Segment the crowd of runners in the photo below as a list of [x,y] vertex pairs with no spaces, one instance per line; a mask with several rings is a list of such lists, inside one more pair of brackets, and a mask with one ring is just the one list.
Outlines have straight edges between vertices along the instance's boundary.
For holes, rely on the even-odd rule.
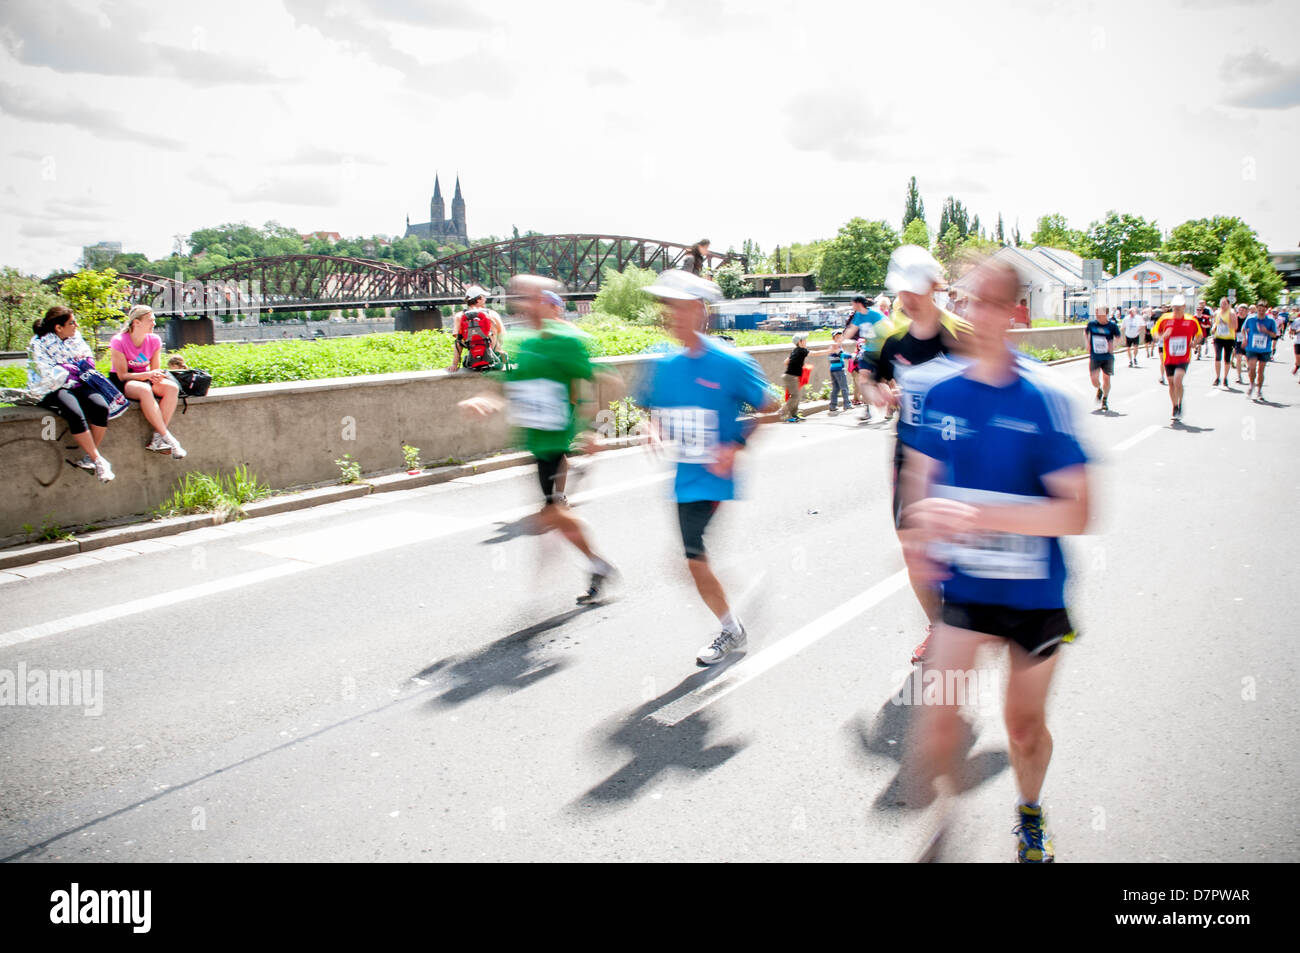
[[[940,264],[920,246],[902,246],[890,257],[885,296],[853,298],[853,316],[831,342],[832,414],[861,403],[863,421],[897,421],[892,467],[892,518],[913,593],[928,622],[923,640],[911,650],[911,662],[942,673],[971,671],[979,648],[994,645],[1010,655],[1004,715],[1019,800],[1016,807],[1017,860],[1052,863],[1055,855],[1040,798],[1053,743],[1044,712],[1060,646],[1077,637],[1065,603],[1066,570],[1059,538],[1084,532],[1090,515],[1089,463],[1060,380],[1013,347],[1007,335],[1024,320],[1016,270],[992,259],[978,265],[961,315],[936,303],[947,282]],[[747,646],[748,630],[712,567],[706,531],[722,505],[736,498],[735,464],[764,415],[778,409],[755,359],[708,334],[710,306],[722,298],[717,284],[689,270],[670,270],[645,289],[659,304],[677,349],[653,364],[629,395],[648,412],[648,445],[675,468],[672,491],[684,560],[698,596],[717,619],[716,633],[695,655],[696,664],[710,667],[733,657]],[[595,449],[593,385],[598,374],[585,333],[564,318],[563,287],[547,278],[520,276],[510,284],[509,300],[528,325],[497,377],[501,386],[461,402],[465,411],[482,415],[505,411],[535,459],[542,500],[539,523],[562,534],[583,556],[588,582],[577,603],[601,603],[618,575],[569,506],[565,491],[571,453]],[[1090,378],[1103,413],[1109,411],[1117,350],[1125,351],[1131,369],[1159,350],[1159,380],[1167,385],[1175,424],[1182,418],[1186,372],[1212,339],[1216,387],[1245,365],[1250,394],[1262,398],[1265,369],[1289,323],[1300,371],[1300,317],[1274,312],[1266,305],[1230,307],[1225,299],[1213,314],[1175,297],[1167,310],[1135,309],[1113,315],[1104,307],[1086,326]],[[964,723],[953,698],[925,705],[910,750],[937,816],[919,856],[934,857],[943,841]],[[777,419],[798,423],[799,377],[810,350],[797,339],[784,377],[790,397]]]

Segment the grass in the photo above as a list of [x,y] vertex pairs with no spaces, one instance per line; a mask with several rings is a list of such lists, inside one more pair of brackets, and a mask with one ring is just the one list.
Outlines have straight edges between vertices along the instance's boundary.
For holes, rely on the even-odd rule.
[[1062,349],[1056,347],[1040,348],[1035,348],[1027,346],[1023,346],[1019,349],[1042,362],[1048,362],[1082,355],[1088,352],[1086,347],[1074,347]]
[[0,387],[17,388],[25,389],[27,385],[27,375],[23,365],[5,365],[0,367]]
[[178,487],[168,499],[155,509],[155,515],[163,517],[212,512],[221,515],[223,519],[236,519],[244,517],[243,504],[270,495],[270,488],[249,471],[246,466],[242,465],[229,475],[188,472],[178,482]]
[[39,528],[29,523],[23,524],[22,528],[24,533],[28,536],[29,541],[34,542],[70,541],[75,539],[74,534],[61,526],[55,521],[52,515],[47,515]]

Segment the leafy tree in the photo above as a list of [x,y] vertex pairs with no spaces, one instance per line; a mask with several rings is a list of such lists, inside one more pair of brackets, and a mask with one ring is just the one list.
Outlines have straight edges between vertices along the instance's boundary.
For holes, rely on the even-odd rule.
[[1018,225],[1018,220],[1017,218],[1012,237],[1013,243],[1018,248],[1021,244],[1021,234]]
[[747,260],[751,273],[758,273],[767,268],[766,257],[762,251],[760,246],[756,241],[747,238],[742,245],[742,253]]
[[1184,264],[1209,275],[1218,266],[1224,239],[1219,237],[1206,219],[1188,221],[1175,226],[1170,232],[1160,250],[1159,258],[1174,264]]
[[[1161,243],[1160,231],[1154,222],[1149,222],[1144,218],[1110,210],[1104,221],[1091,223],[1085,235],[1081,253],[1084,257],[1101,258],[1105,267],[1122,265],[1124,261],[1134,264],[1146,257],[1153,257],[1158,253]],[[1117,275],[1122,268],[1117,267]]]
[[901,244],[911,244],[920,246],[928,250],[930,246],[930,239],[928,229],[923,219],[919,218],[913,218],[904,229],[901,238]]
[[1237,302],[1254,303],[1257,299],[1256,288],[1244,271],[1230,260],[1222,260],[1212,271],[1209,282],[1201,289],[1201,296],[1212,308],[1217,306],[1219,300],[1228,295],[1229,289],[1235,289]]
[[934,250],[935,256],[949,271],[961,247],[963,241],[959,226],[955,223],[949,225],[947,230],[936,242]]
[[743,278],[744,270],[739,262],[732,261],[718,268],[714,274],[714,278],[722,291],[724,297],[731,299],[743,297],[751,290]]
[[[1072,250],[1077,250],[1083,246],[1084,238],[1082,233],[1069,227],[1064,215],[1058,213],[1041,216],[1037,222],[1037,227],[1030,237],[1030,244]],[[1017,225],[1017,245],[1018,243],[1018,229]]]
[[[1253,291],[1251,299],[1267,301],[1271,305],[1277,304],[1284,287],[1283,280],[1271,263],[1266,247],[1260,241],[1253,230],[1242,223],[1230,234],[1224,244],[1220,264],[1228,263],[1240,270],[1250,281]],[[1242,297],[1239,289],[1239,300],[1249,300]]]
[[924,205],[918,191],[916,177],[912,176],[909,182],[905,205],[905,210],[901,226],[904,234],[912,221],[920,219],[924,224],[925,216]]
[[607,266],[603,273],[600,289],[593,303],[593,310],[614,315],[629,320],[643,319],[647,313],[646,309],[654,305],[653,299],[642,290],[656,280],[658,274],[652,269],[644,269],[628,264],[622,274],[612,266]]
[[0,350],[24,350],[32,334],[32,325],[52,306],[59,303],[57,296],[35,277],[23,275],[13,268],[5,267],[0,272]]
[[975,214],[970,225],[970,229],[967,237],[974,236],[985,237],[981,226],[978,214]]
[[60,295],[74,312],[84,336],[92,348],[98,345],[98,330],[105,322],[121,322],[125,316],[125,311],[129,304],[128,294],[129,284],[125,279],[118,278],[116,271],[110,268],[102,271],[83,270],[63,280],[60,285]]
[[960,237],[964,240],[971,231],[968,212],[962,202],[955,200],[953,196],[949,196],[944,203],[937,235],[946,235],[950,226],[956,225],[959,231]]
[[1007,243],[1004,231],[1004,224],[1002,215],[999,210],[994,238],[999,245],[1004,245]]
[[856,216],[840,228],[836,237],[827,244],[823,254],[819,281],[823,289],[829,291],[876,288],[882,286],[890,255],[900,243],[897,233],[884,221],[869,221]]

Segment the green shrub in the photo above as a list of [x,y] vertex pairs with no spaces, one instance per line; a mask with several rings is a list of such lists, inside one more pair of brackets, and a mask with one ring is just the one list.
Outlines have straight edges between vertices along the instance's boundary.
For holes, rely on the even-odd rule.
[[271,489],[241,464],[231,475],[188,472],[179,480],[178,487],[169,498],[156,508],[155,515],[163,517],[211,512],[219,515],[222,520],[236,519],[244,517],[243,504],[269,495]]
[[340,484],[346,484],[356,483],[359,480],[361,471],[359,462],[354,459],[350,454],[345,454],[342,458],[334,460],[340,469]]
[[645,307],[654,305],[653,299],[642,290],[656,280],[659,275],[652,269],[643,269],[628,264],[620,274],[612,265],[605,268],[601,282],[601,287],[593,303],[594,310],[617,316],[627,320],[637,320],[644,312]]
[[22,365],[6,365],[0,367],[0,387],[16,388],[25,389],[28,385],[26,371]]

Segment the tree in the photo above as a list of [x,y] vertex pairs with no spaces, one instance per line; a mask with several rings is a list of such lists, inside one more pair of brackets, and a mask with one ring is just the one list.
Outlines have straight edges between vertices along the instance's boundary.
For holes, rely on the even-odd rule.
[[930,239],[928,229],[923,219],[915,217],[904,229],[901,238],[901,243],[917,245],[928,250],[930,246]]
[[115,270],[109,268],[102,271],[84,270],[63,280],[60,285],[60,295],[74,312],[84,336],[93,348],[98,346],[98,328],[106,322],[121,322],[129,305],[128,291],[129,283],[124,279],[118,278]]
[[746,260],[751,273],[758,273],[767,267],[766,257],[762,251],[760,246],[756,241],[746,238],[742,246],[742,254]]
[[1007,245],[1004,229],[1003,218],[999,210],[994,238],[999,245]]
[[1230,260],[1223,260],[1214,268],[1209,281],[1201,290],[1201,296],[1213,309],[1221,298],[1228,296],[1229,290],[1235,289],[1237,302],[1252,303],[1257,300],[1255,287],[1246,274]]
[[[1030,244],[1078,251],[1083,244],[1083,233],[1070,228],[1064,215],[1056,213],[1042,216],[1037,220],[1037,227],[1030,237]],[[1017,228],[1017,245],[1018,241],[1018,226]]]
[[742,298],[750,290],[748,285],[743,278],[744,272],[743,268],[739,262],[732,261],[715,270],[714,277],[724,296],[729,299]]
[[1021,235],[1018,224],[1018,217],[1014,227],[1012,238],[1013,243],[1017,248],[1022,244]]
[[621,273],[612,266],[606,266],[602,277],[601,286],[593,303],[593,310],[630,320],[637,320],[647,313],[646,308],[654,304],[653,299],[642,290],[656,280],[659,275],[652,269],[644,269],[628,264]]
[[47,309],[59,303],[57,296],[35,277],[23,275],[13,268],[5,267],[0,272],[0,350],[24,350],[33,333],[33,323],[42,317]]
[[901,226],[904,234],[912,221],[917,220],[925,221],[924,205],[918,191],[916,177],[912,176],[909,182],[905,205],[905,210]]
[[1206,219],[1188,221],[1175,226],[1170,232],[1160,250],[1159,258],[1174,264],[1186,265],[1206,274],[1212,273],[1219,263],[1224,239],[1219,237]]
[[827,291],[850,289],[863,290],[882,286],[890,255],[899,244],[898,234],[884,221],[869,221],[856,216],[840,228],[837,236],[828,243],[823,253],[820,280],[822,288]]
[[934,250],[935,257],[951,272],[951,266],[962,245],[962,238],[959,226],[951,223],[946,231],[936,242]]
[[982,228],[978,214],[975,214],[970,225],[970,230],[967,237],[976,236],[982,239],[984,238],[983,228]]
[[946,235],[948,230],[951,226],[956,225],[958,229],[960,237],[964,240],[971,231],[968,212],[961,201],[955,200],[953,196],[949,196],[944,203],[937,235]]
[[1228,237],[1224,244],[1219,264],[1228,263],[1240,270],[1252,284],[1251,299],[1242,298],[1239,290],[1239,300],[1265,300],[1271,305],[1276,305],[1284,288],[1283,280],[1271,263],[1267,250],[1251,228],[1241,223]]
[[1084,237],[1082,249],[1076,248],[1085,257],[1102,259],[1103,267],[1115,266],[1117,275],[1122,269],[1123,262],[1136,265],[1142,258],[1157,256],[1161,243],[1160,231],[1154,222],[1149,222],[1141,217],[1109,210],[1104,221],[1091,223]]

